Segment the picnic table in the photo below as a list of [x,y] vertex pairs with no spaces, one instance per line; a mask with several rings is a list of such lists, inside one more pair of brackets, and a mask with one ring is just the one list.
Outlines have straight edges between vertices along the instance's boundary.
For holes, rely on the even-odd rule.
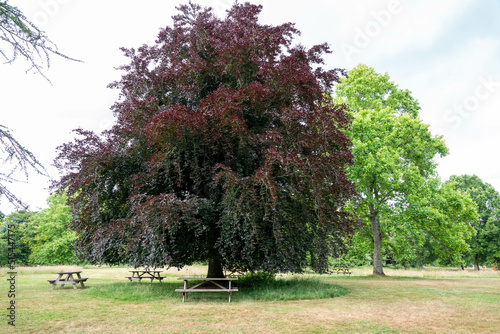
[[142,270],[132,270],[128,271],[131,272],[133,276],[127,277],[131,282],[133,281],[137,281],[141,282],[142,279],[150,279],[152,284],[155,279],[160,281],[161,283],[164,277],[160,277],[161,270],[153,270],[146,269]]
[[351,273],[351,272],[346,264],[340,263],[338,263],[334,265],[331,272],[335,272],[338,274],[350,275]]
[[[231,302],[231,293],[238,291],[238,288],[232,286],[232,281],[239,278],[212,278],[190,277],[182,277],[177,280],[183,280],[184,282],[183,288],[176,289],[175,292],[182,292],[183,297],[182,301],[183,303],[189,292],[229,292],[229,302]],[[188,283],[188,281],[201,281],[191,285],[191,287]]]
[[[89,278],[82,278],[80,274],[82,272],[80,271],[74,271],[72,272],[59,272],[57,278],[52,280],[46,280],[51,284],[52,284],[51,290],[52,290],[59,284],[62,288],[67,284],[72,284],[74,289],[77,289],[77,283],[80,283],[82,288],[85,287],[84,282]],[[67,276],[63,278],[64,274],[65,275]],[[73,276],[76,275],[76,278]]]

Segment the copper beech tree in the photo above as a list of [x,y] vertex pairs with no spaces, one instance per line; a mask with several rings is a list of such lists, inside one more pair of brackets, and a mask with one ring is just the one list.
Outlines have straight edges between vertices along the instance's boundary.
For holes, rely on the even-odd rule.
[[173,26],[161,30],[155,45],[123,50],[131,63],[120,68],[126,72],[121,79],[109,86],[121,90],[121,98],[112,108],[117,120],[113,128],[100,136],[88,131],[76,130],[79,136],[74,142],[61,145],[56,163],[65,173],[55,186],[68,191],[73,216],[72,227],[80,234],[76,246],[79,257],[95,263],[126,263],[133,266],[180,267],[199,261],[209,262],[208,277],[223,277],[223,270],[236,271],[300,272],[308,266],[319,272],[327,271],[329,257],[339,255],[356,225],[345,209],[346,202],[354,196],[354,186],[347,178],[343,168],[352,161],[350,142],[344,133],[351,121],[344,106],[333,106],[323,99],[344,71],[321,69],[322,53],[329,52],[327,44],[312,47],[292,46],[293,37],[299,33],[292,23],[272,26],[257,23],[261,6],[236,3],[221,20],[209,9],[191,3],[178,7],[179,14],[173,17]]

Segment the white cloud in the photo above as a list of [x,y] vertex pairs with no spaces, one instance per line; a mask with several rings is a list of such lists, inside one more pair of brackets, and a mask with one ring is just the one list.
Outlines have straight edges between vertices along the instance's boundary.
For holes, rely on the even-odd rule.
[[407,79],[411,87],[418,87],[415,93],[419,96],[422,107],[422,117],[428,122],[447,131],[465,131],[475,124],[470,121],[476,117],[488,118],[493,112],[497,101],[497,97],[500,93],[500,68],[498,64],[498,58],[500,54],[500,39],[482,38],[473,38],[469,40],[465,40],[459,45],[436,57],[430,58],[420,70]]
[[480,177],[483,181],[491,184],[495,189],[500,190],[500,171],[498,167],[500,163],[500,157],[497,153],[500,142],[500,133],[479,137],[475,136],[471,138],[459,137],[454,137],[447,143],[450,149],[449,155],[438,160],[438,171],[443,180],[448,179],[450,175],[474,174]]
[[[394,57],[406,53],[429,49],[454,25],[456,21],[473,2],[472,0],[457,2],[451,0],[439,1],[424,0],[420,1],[390,0],[386,1],[373,1],[368,5],[360,6],[358,2],[354,2],[349,5],[342,3],[341,8],[345,11],[350,13],[357,12],[357,15],[348,16],[350,20],[342,20],[342,43],[337,47],[352,66],[360,62],[365,63],[370,63],[374,60],[383,57]],[[335,7],[338,2],[332,2],[331,8]]]

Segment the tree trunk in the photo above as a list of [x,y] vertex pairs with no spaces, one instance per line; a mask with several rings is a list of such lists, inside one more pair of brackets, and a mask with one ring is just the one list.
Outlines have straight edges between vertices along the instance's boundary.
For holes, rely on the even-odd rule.
[[210,257],[212,258],[209,258],[209,264],[208,269],[207,278],[223,278],[225,277],[223,271],[222,265],[220,260],[214,257]]
[[480,271],[480,267],[478,259],[478,255],[474,253],[473,260],[474,271]]
[[385,276],[383,269],[381,251],[382,234],[380,230],[380,222],[378,218],[378,213],[374,208],[372,204],[369,205],[370,212],[370,216],[372,232],[374,245],[373,268],[373,275],[381,276]]

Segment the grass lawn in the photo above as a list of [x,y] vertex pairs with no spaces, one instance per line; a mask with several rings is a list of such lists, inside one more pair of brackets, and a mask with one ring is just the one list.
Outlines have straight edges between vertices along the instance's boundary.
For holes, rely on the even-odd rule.
[[[312,275],[296,276],[288,275],[279,277],[273,284],[256,287],[242,287],[232,295],[231,303],[227,303],[227,293],[192,293],[184,304],[180,293],[173,291],[183,283],[176,278],[184,276],[203,275],[206,271],[205,267],[195,266],[181,270],[169,269],[163,283],[129,282],[124,278],[129,275],[127,268],[105,267],[17,267],[15,290],[16,327],[7,324],[9,283],[6,269],[0,269],[0,304],[1,314],[0,333],[258,333],[500,333],[500,272],[485,270],[479,272],[456,270],[431,269],[417,270],[386,270],[387,278],[372,277],[370,268],[354,269],[351,276],[336,275],[328,276]],[[71,286],[59,287],[51,290],[47,279],[57,278],[55,272],[82,269],[82,277],[88,277],[87,288],[75,290]]]

